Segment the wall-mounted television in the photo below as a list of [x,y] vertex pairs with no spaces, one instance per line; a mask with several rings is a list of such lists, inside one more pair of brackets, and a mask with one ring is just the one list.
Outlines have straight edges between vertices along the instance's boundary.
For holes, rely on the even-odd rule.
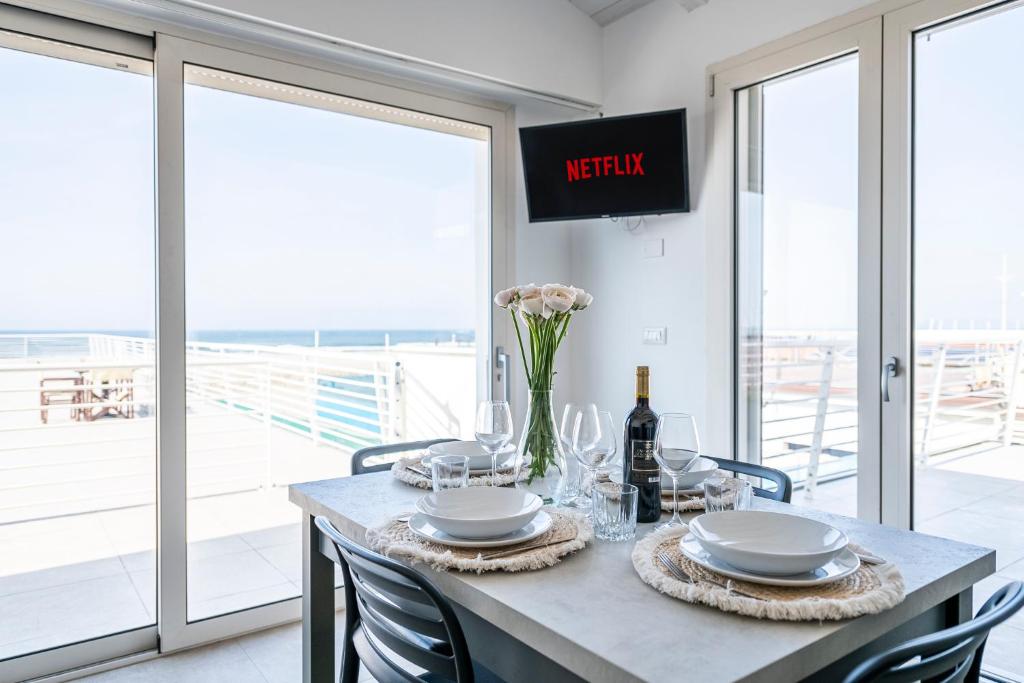
[[520,128],[520,133],[529,215],[531,222],[659,214],[690,211],[687,152],[686,109]]

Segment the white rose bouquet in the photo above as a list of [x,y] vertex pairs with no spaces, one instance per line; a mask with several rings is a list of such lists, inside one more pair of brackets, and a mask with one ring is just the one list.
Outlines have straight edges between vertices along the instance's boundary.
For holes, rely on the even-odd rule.
[[[548,284],[540,287],[532,284],[514,287],[498,292],[494,300],[498,306],[509,311],[514,324],[531,395],[530,414],[520,442],[520,453],[529,463],[528,483],[539,477],[545,477],[553,465],[559,467],[558,451],[560,447],[551,404],[555,353],[566,335],[573,314],[590,306],[593,301],[592,295],[577,287],[558,284]],[[528,334],[530,353],[527,358],[520,322],[525,324]]]

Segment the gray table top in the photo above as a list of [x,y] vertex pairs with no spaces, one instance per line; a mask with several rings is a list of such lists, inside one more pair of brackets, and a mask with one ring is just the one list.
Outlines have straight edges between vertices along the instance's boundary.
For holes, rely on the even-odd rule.
[[[993,550],[757,498],[758,508],[777,509],[825,521],[847,532],[851,540],[896,563],[904,576],[908,596],[902,604],[886,612],[841,622],[805,623],[761,621],[675,600],[644,584],[633,570],[630,555],[634,543],[598,542],[545,570],[515,574],[497,572],[481,574],[441,573],[423,568],[449,598],[588,681],[663,681],[677,678],[685,671],[700,672],[700,679],[712,681],[796,680],[811,674],[923,612],[960,593],[995,570],[995,554]],[[389,472],[372,474],[292,485],[289,499],[309,514],[326,516],[344,535],[362,542],[366,529],[383,523],[391,516],[411,510],[423,491],[397,482]],[[637,536],[645,534],[650,525],[640,525]]]

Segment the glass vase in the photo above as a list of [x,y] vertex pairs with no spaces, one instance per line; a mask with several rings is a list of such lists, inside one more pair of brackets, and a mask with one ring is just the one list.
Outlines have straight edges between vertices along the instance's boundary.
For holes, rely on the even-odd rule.
[[554,416],[551,390],[530,390],[527,412],[518,447],[517,460],[517,486],[529,490],[542,498],[545,504],[557,505],[561,503],[565,488],[567,475],[566,458],[560,439]]

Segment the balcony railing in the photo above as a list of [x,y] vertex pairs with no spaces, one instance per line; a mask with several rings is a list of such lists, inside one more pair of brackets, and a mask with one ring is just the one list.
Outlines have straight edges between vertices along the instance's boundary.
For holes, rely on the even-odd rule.
[[[430,392],[417,374],[456,370],[470,378],[475,374],[475,347],[463,345],[442,345],[420,349],[412,347],[307,347],[188,342],[186,348],[186,385],[189,495],[206,495],[289,483],[302,476],[293,465],[320,446],[338,452],[332,472],[339,475],[346,471],[348,454],[364,446],[418,437],[420,433],[461,435],[467,407],[454,405],[459,399]],[[45,508],[74,511],[102,505],[116,506],[152,502],[155,426],[155,345],[152,339],[111,334],[0,334],[0,522],[29,517]],[[99,481],[120,483],[101,492],[94,484]],[[409,373],[404,358],[417,370]],[[462,392],[454,380],[452,391]]]
[[[798,483],[812,492],[818,481],[855,473],[857,451],[856,348],[853,335],[823,332],[776,335],[744,346],[743,378],[749,384],[760,383],[760,454],[765,463],[788,471]],[[1022,355],[1024,331],[929,330],[916,333],[913,455],[921,466],[947,454],[979,446],[1024,444],[1024,422],[1020,418],[1021,395],[1024,390]]]

